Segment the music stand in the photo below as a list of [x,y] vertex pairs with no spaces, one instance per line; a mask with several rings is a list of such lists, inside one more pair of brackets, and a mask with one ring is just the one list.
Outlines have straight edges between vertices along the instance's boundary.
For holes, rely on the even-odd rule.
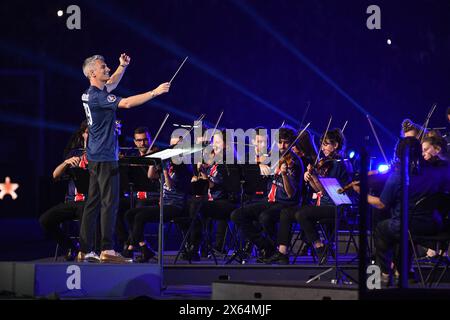
[[336,178],[318,178],[327,193],[334,203],[336,208],[335,219],[334,241],[335,243],[335,265],[309,279],[306,283],[309,283],[334,270],[335,270],[335,278],[330,281],[334,284],[351,284],[351,282],[345,279],[349,278],[357,283],[357,281],[339,267],[338,262],[339,253],[338,234],[338,226],[341,215],[345,207],[353,204],[351,200],[345,193],[339,194],[338,190],[342,188]]
[[84,169],[79,167],[68,168],[69,175],[74,182],[76,188],[78,192],[86,196],[87,197],[89,189],[89,181],[90,179],[89,170]]
[[[267,182],[261,174],[259,164],[242,164],[238,165],[240,177],[239,185],[240,199],[240,209],[244,210],[244,201],[245,195],[254,195],[261,192],[265,194],[267,187]],[[242,243],[236,238],[235,244],[235,248],[237,248],[226,262],[225,264],[229,264],[236,260],[241,264],[245,264],[248,257],[248,253],[242,247]],[[237,187],[236,182],[234,187]]]
[[[139,158],[138,162],[142,164],[153,165],[159,165],[163,168],[165,163],[169,160],[174,157],[189,155],[200,150],[197,148],[188,149],[182,148],[170,148],[152,154],[144,157]],[[164,215],[163,210],[164,206],[163,191],[163,179],[159,179],[160,181],[160,211],[159,232],[158,243],[159,241],[158,250],[158,263],[160,271],[160,277],[161,281],[160,286],[161,291],[165,288],[164,283],[163,270],[164,266],[163,262],[164,238],[163,232],[164,220]]]

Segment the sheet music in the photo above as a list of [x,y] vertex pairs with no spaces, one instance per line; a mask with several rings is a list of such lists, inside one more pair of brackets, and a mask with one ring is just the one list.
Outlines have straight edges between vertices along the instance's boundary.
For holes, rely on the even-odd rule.
[[202,150],[203,149],[200,145],[199,147],[195,147],[190,149],[176,148],[171,149],[171,148],[163,150],[159,152],[149,155],[146,156],[146,158],[157,158],[162,160],[166,160],[180,155],[186,155],[194,153]]
[[337,206],[345,204],[352,204],[352,202],[348,196],[344,193],[340,194],[338,193],[338,189],[342,188],[336,178],[319,178],[319,180],[322,184],[328,194],[335,204]]

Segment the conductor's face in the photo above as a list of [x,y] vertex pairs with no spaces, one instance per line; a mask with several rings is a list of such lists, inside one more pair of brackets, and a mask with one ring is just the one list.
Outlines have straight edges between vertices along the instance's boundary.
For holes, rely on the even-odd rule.
[[109,75],[110,70],[107,66],[105,62],[101,60],[96,60],[95,63],[95,67],[93,71],[92,72],[92,77],[96,78],[99,81],[106,83],[110,78],[110,73]]

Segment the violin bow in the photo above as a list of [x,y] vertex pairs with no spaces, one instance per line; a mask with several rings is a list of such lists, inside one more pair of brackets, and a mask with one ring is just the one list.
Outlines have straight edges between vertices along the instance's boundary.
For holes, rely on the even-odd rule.
[[420,139],[421,143],[422,143],[425,136],[425,131],[428,126],[430,119],[436,108],[438,104],[434,103],[431,108],[431,109],[428,114],[425,121],[423,126],[422,126],[420,131],[418,135],[418,139]]
[[303,114],[302,119],[300,125],[300,129],[303,125],[304,121],[306,118],[306,116],[309,110],[311,102],[309,101],[307,101],[307,106]]
[[[276,142],[275,140],[272,142],[272,146],[271,144],[270,150],[267,151],[270,152],[274,147]],[[285,125],[285,121],[284,119],[280,127],[279,126],[277,130],[279,130]]]
[[151,150],[157,139],[168,118],[169,116],[169,114],[167,113],[164,118],[162,123],[157,132],[153,140],[146,153],[147,156],[151,151]]
[[344,133],[344,131],[348,123],[348,120],[346,120],[341,130],[341,133]]
[[[323,137],[324,137],[325,140],[330,127],[332,119],[332,115],[330,115],[330,118],[326,128],[325,133]],[[320,141],[320,147],[318,152],[317,155],[316,159],[314,163],[314,166],[316,166],[318,161],[321,149],[321,145],[323,144],[323,141]]]
[[283,153],[278,159],[275,164],[271,167],[271,170],[273,170],[278,164],[281,158],[283,158],[289,151],[292,147],[302,135],[310,125],[310,123],[308,123],[300,132],[294,140]]
[[388,164],[389,163],[386,156],[379,139],[374,127],[370,119],[370,116],[367,114],[366,116],[370,126],[373,134],[377,142],[379,148],[381,152],[386,164]]

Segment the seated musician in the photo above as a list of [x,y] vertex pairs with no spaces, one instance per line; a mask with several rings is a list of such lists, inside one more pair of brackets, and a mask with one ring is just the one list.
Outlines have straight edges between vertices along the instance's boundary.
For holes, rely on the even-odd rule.
[[207,182],[207,195],[194,195],[189,204],[189,215],[193,219],[194,227],[190,237],[190,243],[188,251],[181,257],[186,260],[200,260],[199,250],[202,239],[202,229],[206,224],[207,219],[212,219],[216,221],[216,229],[214,249],[217,253],[223,253],[227,226],[227,222],[231,213],[236,207],[235,202],[231,195],[225,190],[223,174],[224,167],[220,163],[226,164],[226,156],[227,152],[232,152],[235,159],[235,151],[232,145],[227,144],[227,138],[225,130],[220,130],[215,132],[212,138],[212,150],[206,149],[209,154],[205,162],[197,165],[197,169],[198,175],[194,175],[191,180],[192,183],[197,184],[203,181]]
[[319,259],[319,264],[325,263],[328,257],[324,244],[316,230],[316,222],[321,219],[334,218],[336,213],[336,208],[334,203],[327,193],[319,180],[319,177],[326,178],[336,178],[341,186],[345,186],[351,181],[352,175],[352,167],[350,162],[342,158],[341,154],[344,151],[345,139],[340,129],[336,128],[327,132],[326,136],[321,136],[321,150],[324,156],[319,162],[316,170],[310,164],[304,175],[305,180],[317,194],[317,199],[316,206],[304,206],[296,211],[295,216],[305,234],[306,239],[314,249]]
[[[420,142],[413,137],[408,137],[401,140],[396,150],[397,158],[401,156],[405,147],[409,145],[410,149],[409,158],[409,164],[411,169],[409,183],[410,182],[408,203],[409,209],[409,229],[412,235],[431,235],[437,233],[442,227],[442,220],[440,216],[432,212],[416,212],[412,210],[419,199],[440,192],[449,192],[450,176],[450,172],[449,167],[440,166],[438,167],[427,165],[421,155],[421,149]],[[388,179],[385,185],[380,197],[368,195],[368,202],[373,206],[380,209],[388,208],[391,212],[392,217],[381,222],[376,227],[374,236],[376,252],[376,263],[380,266],[382,274],[382,283],[389,284],[392,280],[393,270],[391,265],[398,266],[398,256],[394,256],[396,247],[399,243],[400,235],[401,181],[400,170],[395,170]],[[359,186],[354,185],[355,192],[359,192]],[[411,256],[408,263],[411,267]],[[411,273],[407,276],[414,276]]]
[[[279,163],[276,168],[274,176],[268,181],[268,193],[267,200],[263,202],[247,205],[234,211],[231,216],[232,221],[238,226],[245,239],[248,240],[257,246],[260,252],[260,257],[259,261],[269,258],[274,254],[275,250],[274,240],[276,232],[275,227],[279,220],[281,210],[285,208],[298,205],[300,201],[301,193],[301,180],[303,173],[303,165],[300,159],[293,151],[288,149],[296,138],[295,132],[291,129],[283,127],[279,129],[279,137],[278,146],[281,157]],[[258,228],[255,222],[260,224],[262,228]]]
[[428,161],[437,165],[448,165],[449,160],[449,156],[447,150],[446,140],[439,135],[427,135],[422,141],[422,155],[426,161]]
[[[73,261],[78,253],[78,244],[68,237],[61,228],[61,222],[77,219],[81,221],[86,195],[77,192],[74,182],[70,179],[68,189],[64,203],[61,203],[49,209],[39,218],[39,222],[45,233],[57,242],[60,247],[67,251],[65,258],[66,261]],[[65,160],[59,165],[55,169],[53,173],[53,178],[57,180],[63,177],[69,167],[76,167],[87,168],[87,160],[85,151],[88,135],[88,127],[86,121],[82,121],[80,128],[73,135],[64,151],[64,156]]]
[[[289,264],[289,257],[287,253],[291,238],[291,231],[293,222],[295,222],[295,214],[299,207],[299,206],[292,206],[282,210],[280,214],[280,219],[277,236],[278,251],[268,259],[265,260],[266,263],[283,264]],[[317,157],[317,151],[311,135],[307,130],[300,137],[297,142],[292,148],[293,152],[299,156],[305,168],[309,165],[313,165]],[[303,206],[308,204],[312,196],[311,189],[306,181],[302,178],[302,192],[301,199],[303,200],[300,206]],[[309,245],[305,244],[303,251],[299,254],[304,255],[308,254]]]
[[[151,165],[150,172],[151,178],[156,179],[160,178],[163,179],[164,222],[169,222],[174,218],[182,216],[184,212],[183,209],[186,203],[186,195],[188,190],[191,174],[190,167],[184,164],[175,165],[170,160],[165,167],[161,169]],[[123,251],[123,256],[132,259],[134,252],[138,247],[141,254],[135,261],[142,263],[147,262],[156,255],[144,238],[144,232],[145,224],[151,222],[159,222],[160,218],[160,206],[158,205],[146,206],[130,209],[125,213],[125,217],[128,223],[130,235],[127,249]],[[170,141],[171,146],[177,144],[180,138],[178,137],[172,137]]]
[[[118,247],[122,250],[127,248],[128,244],[126,243],[129,237],[128,230],[125,219],[125,213],[130,207],[130,197],[133,196],[134,203],[136,208],[147,206],[157,205],[159,201],[159,183],[158,179],[150,179],[149,181],[152,185],[153,191],[145,191],[135,190],[132,195],[126,194],[129,196],[122,196],[119,203],[119,208],[116,223],[116,240]],[[147,127],[137,127],[134,131],[134,144],[136,149],[126,153],[127,156],[136,157],[144,156],[150,150],[148,150],[151,143],[151,139],[149,131]],[[128,174],[129,167],[125,166],[120,166],[120,174]],[[149,171],[149,166],[145,166],[141,169],[148,173]],[[157,151],[156,147],[152,147],[152,151]]]

